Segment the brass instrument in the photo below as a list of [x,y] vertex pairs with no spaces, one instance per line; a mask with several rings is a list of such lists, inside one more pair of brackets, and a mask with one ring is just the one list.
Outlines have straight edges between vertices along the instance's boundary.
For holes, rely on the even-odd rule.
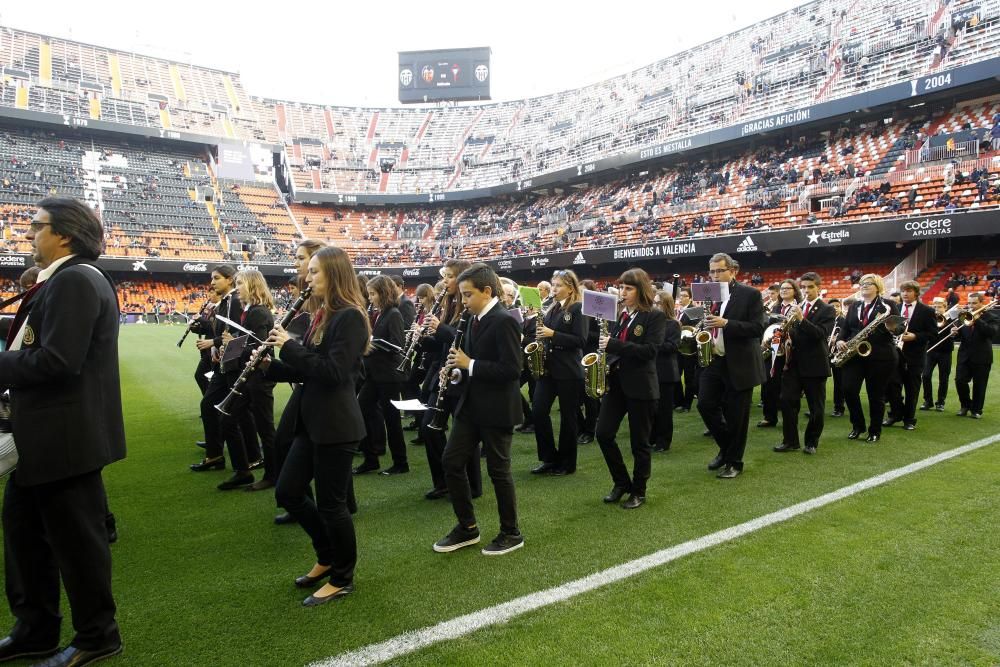
[[[982,314],[991,310],[996,307],[998,301],[995,300],[990,303],[973,310],[964,309],[960,311],[954,319],[947,320],[944,326],[940,327],[940,331],[949,326],[973,326]],[[953,336],[955,334],[951,332],[943,336],[933,345],[928,348],[927,352],[931,351]]]
[[836,343],[840,333],[841,328],[839,325],[835,324],[828,340],[829,356],[832,358],[836,351]]
[[199,322],[204,315],[207,315],[206,311],[213,309],[215,305],[211,300],[207,300],[198,312],[196,316],[190,319],[186,328],[177,344],[177,347],[181,348],[186,338],[191,332],[195,324]]
[[[253,373],[259,366],[265,357],[273,354],[274,347],[269,346],[248,361],[241,373],[235,381],[226,397],[218,404],[214,406],[222,415],[231,416],[228,410],[233,400],[238,396],[243,395],[240,391]],[[288,327],[294,318],[298,315],[312,291],[312,286],[306,286],[289,310],[281,320],[279,324],[283,329]]]
[[[434,430],[443,431],[447,423],[448,413],[444,406],[447,389],[449,384],[456,385],[462,381],[462,374],[460,369],[448,366],[445,360],[440,370],[438,393],[436,403],[432,408],[435,413],[428,427]],[[465,334],[470,316],[467,308],[462,313],[457,328],[456,334],[446,358],[454,351],[459,349]]]
[[[884,324],[888,327],[894,321],[888,319],[892,313],[889,304],[884,304],[884,310],[859,332],[847,342],[847,349],[837,352],[831,360],[832,365],[840,367],[856,356],[865,357],[869,356],[871,352],[871,344],[866,340],[880,325]],[[895,321],[896,327],[903,318],[899,316],[894,316],[899,319]]]
[[546,373],[545,365],[546,353],[546,343],[541,337],[543,325],[543,313],[540,311],[536,316],[536,339],[524,347],[524,353],[526,357],[526,362],[533,377],[537,379],[543,377]]
[[[693,336],[699,367],[705,368],[709,366],[712,360],[714,353],[714,349],[712,332],[707,329],[706,324],[707,315],[711,314],[711,301],[707,306],[703,305],[703,316],[695,330]],[[682,332],[682,343],[683,341],[683,330]]]
[[[423,304],[421,301],[417,315],[414,320],[414,326],[409,329],[404,344],[404,349],[403,358],[396,370],[402,373],[409,373],[417,356],[419,347],[423,338],[428,335],[429,329],[428,325],[418,325],[417,322],[421,314],[423,314]],[[445,294],[443,291],[436,299],[431,309],[431,314],[436,315]]]
[[904,343],[903,337],[908,331],[910,320],[906,320],[904,328],[900,334],[894,337],[894,343],[898,350],[902,350]]
[[[585,370],[585,392],[588,397],[594,399],[601,399],[607,391],[607,378],[608,370],[606,349],[600,349],[596,352],[590,352],[583,357],[581,362]],[[608,327],[607,320],[600,319],[599,324],[600,337],[608,337]]]

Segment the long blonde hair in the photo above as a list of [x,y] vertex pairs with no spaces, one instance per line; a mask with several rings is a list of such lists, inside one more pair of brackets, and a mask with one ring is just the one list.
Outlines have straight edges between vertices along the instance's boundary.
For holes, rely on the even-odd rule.
[[261,305],[272,311],[274,310],[274,304],[273,297],[263,275],[260,271],[253,269],[246,269],[236,272],[234,283],[242,281],[245,285],[249,297],[248,302],[243,305]]

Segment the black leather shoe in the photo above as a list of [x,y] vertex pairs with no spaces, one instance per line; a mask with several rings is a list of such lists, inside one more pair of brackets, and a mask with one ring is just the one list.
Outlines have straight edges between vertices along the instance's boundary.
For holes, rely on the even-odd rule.
[[645,496],[636,494],[633,494],[621,505],[623,509],[635,509],[639,507],[645,503]]
[[705,437],[711,437],[712,435],[711,430],[706,428],[703,432],[702,435]]
[[319,582],[328,577],[331,569],[329,568],[321,574],[314,576],[305,575],[298,577],[294,580],[294,585],[298,588],[310,588],[314,586]]
[[800,449],[800,445],[788,445],[783,443],[778,446],[773,447],[773,451],[778,452],[787,452],[796,450]]
[[59,652],[59,647],[58,642],[50,648],[27,642],[14,639],[10,635],[0,640],[0,662],[5,662],[11,660],[25,658],[46,658],[54,655]]
[[425,443],[423,441],[421,437],[418,436],[411,440],[410,441],[409,445],[416,446],[424,446]]
[[724,463],[720,454],[714,458],[707,466],[708,470],[712,471],[713,470],[717,470],[723,467]]
[[250,492],[255,492],[264,490],[272,488],[275,486],[274,482],[263,477],[262,479],[251,484],[244,489],[245,491]]
[[919,406],[919,410],[924,411],[930,411],[933,407],[930,403],[924,402]]
[[672,444],[664,443],[657,443],[652,447],[652,451],[657,452],[665,452],[670,450]]
[[433,489],[424,494],[424,498],[430,500],[434,500],[443,498],[448,496],[448,488],[443,488],[441,489]]
[[976,413],[974,412],[969,415],[974,419],[982,419],[982,413]]
[[717,474],[717,478],[722,479],[732,479],[739,476],[743,471],[732,466],[726,466]]
[[557,467],[555,463],[542,463],[537,466],[531,470],[531,474],[546,474],[551,472]]
[[71,646],[44,661],[37,663],[32,667],[81,667],[122,653],[124,645],[120,642],[117,646],[95,650],[84,650]]
[[689,407],[681,406],[677,406],[679,407],[675,408],[675,412],[681,413],[685,413],[690,412],[690,408]]
[[200,448],[205,449],[207,445],[205,441],[196,441],[195,443],[196,447]]
[[848,439],[855,440],[859,438],[861,433],[861,431],[857,429],[853,429],[848,435]]
[[831,413],[831,417],[841,417],[845,414],[843,410],[835,410]]
[[883,420],[882,425],[884,427],[890,427],[901,420],[894,418],[890,417]]
[[570,475],[575,473],[575,469],[570,470],[562,467],[556,467],[548,473],[552,476],[565,476]]
[[378,464],[365,462],[355,467],[352,471],[354,475],[359,475],[378,470],[379,468]]
[[627,491],[626,487],[615,486],[608,495],[603,498],[603,502],[608,503],[615,503],[620,501]]
[[945,407],[944,403],[939,403],[934,406],[935,411],[942,412],[944,411]]
[[219,491],[226,491],[235,489],[241,487],[247,487],[253,484],[255,481],[253,474],[248,472],[244,473],[236,472],[228,479],[216,486]]
[[870,443],[874,443],[879,441],[880,439],[880,434],[869,434],[867,438],[866,437],[866,442]]
[[903,427],[903,429],[907,431],[911,431],[915,430],[916,427],[914,423],[905,423]]
[[412,420],[407,426],[403,427],[403,431],[415,431],[419,429],[419,424],[416,420]]
[[756,425],[757,428],[770,428],[775,427],[775,423],[765,420],[760,420]]
[[583,433],[578,436],[577,444],[580,445],[589,444],[593,442],[594,438],[593,434]]
[[274,521],[275,525],[284,525],[298,523],[294,516],[286,512],[275,516]]
[[967,408],[962,408],[958,411],[957,416],[963,417],[967,416],[969,412]]
[[263,458],[258,460],[250,463],[249,466],[249,470],[252,471],[263,468],[264,464]]
[[804,453],[809,455],[813,455],[816,454],[817,450],[816,446],[806,446],[804,449]]
[[321,597],[314,594],[309,596],[303,601],[302,605],[306,607],[313,607],[325,604],[335,599],[342,598],[354,592],[354,584],[350,584],[329,595]]
[[522,424],[515,428],[515,431],[522,433],[534,433],[534,424]]
[[189,465],[192,471],[198,472],[214,470],[225,470],[225,461],[224,457],[219,457],[215,459],[204,459],[198,463]]
[[401,465],[395,464],[384,470],[383,470],[378,474],[385,476],[389,476],[408,473],[409,469],[408,465]]

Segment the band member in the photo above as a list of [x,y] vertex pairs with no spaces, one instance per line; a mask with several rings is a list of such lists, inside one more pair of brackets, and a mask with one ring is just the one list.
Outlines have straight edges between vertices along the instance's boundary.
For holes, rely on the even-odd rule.
[[[696,355],[677,355],[679,379],[675,386],[675,403],[677,412],[686,412],[690,411],[697,388],[698,383],[697,376],[699,370]],[[698,322],[684,311],[693,306],[690,289],[685,287],[679,289],[677,305],[680,311],[677,319],[680,326],[695,326]]]
[[815,454],[823,429],[827,378],[831,375],[829,359],[829,339],[834,327],[836,316],[835,310],[819,298],[821,279],[819,275],[809,271],[800,278],[799,285],[804,296],[804,306],[794,305],[788,315],[795,322],[789,326],[789,333],[783,362],[785,366],[782,378],[780,401],[781,405],[783,437],[782,444],[773,448],[777,453],[800,449],[798,418],[803,393],[805,394],[809,416],[804,436],[806,454]]
[[[295,342],[279,324],[271,332],[267,342],[277,348],[279,360],[267,360],[262,365],[268,378],[275,381],[300,383],[294,390],[284,410],[290,417],[295,436],[277,483],[276,494],[278,501],[298,522],[310,537],[316,553],[316,562],[308,573],[294,580],[297,587],[309,588],[328,578],[328,582],[304,600],[303,606],[317,606],[353,592],[354,571],[357,559],[356,536],[348,505],[352,481],[351,469],[352,459],[365,432],[365,425],[355,388],[362,373],[362,357],[369,344],[370,327],[356,277],[348,255],[341,248],[327,247],[316,252],[309,261],[307,280],[315,293],[323,298],[322,305],[314,312],[311,325],[301,343]],[[316,487],[315,501],[306,493],[312,479]]]
[[[923,392],[923,402],[920,406],[920,410],[929,410],[934,409],[943,413],[949,384],[954,348],[954,338],[950,336],[950,330],[938,332],[932,337],[931,345],[945,338],[938,346],[928,352],[922,376]],[[946,318],[947,305],[944,297],[935,297],[932,302],[936,315]],[[936,401],[932,401],[933,394],[932,377],[935,368],[938,372],[938,388],[936,396]]]
[[394,464],[380,473],[384,475],[402,474],[409,472],[405,441],[399,411],[390,401],[400,399],[403,376],[397,369],[402,356],[393,350],[380,348],[380,341],[384,341],[398,349],[402,349],[404,338],[404,322],[398,306],[400,297],[398,288],[389,276],[381,275],[370,279],[367,284],[368,299],[373,309],[372,333],[373,343],[364,360],[365,378],[358,397],[365,419],[367,435],[361,443],[365,461],[354,469],[354,474],[361,474],[379,469],[379,456],[385,453],[386,437]]
[[[651,471],[651,454],[650,437],[660,394],[656,371],[656,354],[664,340],[667,324],[663,311],[654,308],[655,291],[647,273],[641,269],[629,269],[618,278],[619,293],[624,310],[609,330],[609,335],[600,338],[598,348],[606,351],[608,361],[607,392],[602,399],[597,423],[596,436],[613,481],[613,488],[603,501],[616,504],[626,493],[630,496],[621,506],[626,509],[634,509],[644,505]],[[631,478],[616,440],[619,426],[627,414],[633,463]]]
[[478,445],[481,441],[486,453],[487,469],[495,491],[500,521],[500,531],[497,537],[481,551],[485,555],[501,555],[522,547],[525,541],[518,527],[515,491],[510,462],[513,427],[522,420],[518,384],[523,358],[518,321],[499,305],[500,283],[495,273],[485,264],[475,263],[458,276],[459,292],[471,318],[460,348],[449,350],[442,376],[455,367],[461,371],[461,393],[457,400],[453,425],[443,457],[446,481],[458,523],[450,533],[434,544],[435,552],[450,552],[479,542],[480,533],[473,506],[470,485],[466,470],[470,457],[476,455]]
[[404,281],[401,275],[394,274],[389,276],[395,285],[400,295],[398,308],[403,319],[404,330],[409,329],[412,325],[416,315],[416,304],[406,295]]
[[[415,350],[416,356],[410,366],[408,374],[403,386],[402,394],[404,398],[409,399],[419,398],[421,384],[425,378],[426,366],[422,341],[419,340],[419,334],[423,331],[426,318],[433,310],[436,298],[434,287],[427,283],[422,283],[414,290],[417,301],[417,312],[410,328],[410,337],[418,335],[418,342]],[[419,419],[415,419],[403,430],[417,430],[419,426]],[[419,435],[410,443],[420,445],[424,444]]]
[[[772,427],[776,426],[782,382],[781,381],[785,365],[785,348],[780,331],[776,331],[771,340],[762,341],[762,347],[772,353],[764,355],[767,378],[761,390],[763,409],[763,420],[757,423],[757,428]],[[793,310],[801,303],[802,297],[798,286],[794,280],[787,279],[779,283],[779,301],[771,308],[771,313],[787,318]]]
[[[214,314],[214,310],[218,305],[220,297],[211,289],[208,300],[190,324],[191,332],[196,334],[199,338],[212,337],[212,318]],[[211,347],[209,346],[204,349],[197,348],[199,355],[199,361],[195,371],[194,377],[202,395],[206,392],[210,381],[206,374],[212,371],[212,363]]]
[[[848,298],[842,302],[838,299],[830,299],[828,303],[834,308],[836,315],[833,332],[831,332],[830,355],[835,351],[836,340],[839,331],[843,329],[845,322],[844,313],[854,305],[854,299]],[[842,417],[845,410],[842,376],[842,368],[832,366],[831,370],[833,381],[833,406],[832,417]]]
[[[861,386],[864,382],[868,398],[870,423],[867,428],[868,434],[866,441],[872,443],[880,439],[885,406],[884,396],[886,387],[896,364],[896,350],[893,337],[886,327],[880,325],[874,329],[867,339],[871,346],[870,355],[863,357],[858,354],[843,365],[843,379],[845,399],[852,426],[848,439],[858,439],[866,429],[865,417],[860,398]],[[898,314],[898,308],[895,303],[883,298],[884,284],[881,277],[874,274],[865,274],[860,280],[861,297],[856,305],[847,311],[844,326],[838,337],[837,348],[840,352],[847,348],[847,342],[861,331],[887,309],[892,316]]]
[[705,317],[706,328],[712,332],[713,357],[708,367],[702,368],[699,376],[698,409],[719,449],[719,453],[708,465],[708,470],[720,470],[717,476],[723,479],[735,478],[742,473],[753,389],[765,381],[764,367],[761,361],[760,342],[763,335],[765,316],[760,291],[736,282],[740,264],[727,254],[719,253],[710,258],[709,275],[714,281],[728,285],[727,299],[714,303]]
[[[589,444],[593,442],[597,419],[600,408],[600,399],[588,396],[583,392],[581,409],[578,415],[579,431],[578,444]],[[584,355],[597,351],[599,336],[599,319],[591,317],[584,316],[588,324],[587,340],[583,350]],[[597,287],[593,280],[586,279],[581,282],[582,289],[586,290],[597,291]]]
[[666,317],[666,325],[663,343],[657,348],[656,368],[660,394],[651,438],[653,451],[667,451],[671,448],[673,435],[673,419],[675,387],[679,380],[678,358],[677,349],[680,342],[681,328],[675,316],[676,311],[672,294],[667,291],[659,291],[654,300],[654,306],[660,309]]
[[[972,324],[953,327],[952,334],[960,340],[955,378],[956,388],[961,407],[958,416],[970,416],[977,419],[982,418],[987,388],[992,362],[992,341],[997,334],[998,326],[996,313],[984,310]],[[982,294],[975,292],[968,295],[968,308],[970,312],[985,306]],[[969,391],[970,380],[973,386],[971,397]]]
[[[273,457],[274,426],[273,419],[273,382],[266,380],[258,373],[251,375],[241,393],[229,403],[228,415],[220,414],[220,429],[229,451],[233,472],[232,477],[218,485],[218,490],[229,490],[256,483],[249,466],[261,457],[256,439],[259,435],[266,456]],[[225,365],[223,372],[230,388],[249,360],[252,352],[267,336],[274,324],[272,295],[262,274],[255,270],[242,270],[235,275],[234,282],[242,309],[237,321],[252,334],[241,357]],[[228,330],[222,334],[223,345],[229,345],[234,337]],[[271,484],[261,484],[256,489],[270,488]]]
[[[538,456],[541,463],[531,471],[535,474],[567,475],[575,473],[577,460],[578,430],[577,414],[583,392],[584,371],[581,361],[588,328],[587,318],[582,314],[581,292],[579,283],[574,271],[562,270],[554,273],[552,280],[553,303],[545,315],[538,335],[545,348],[545,374],[536,379],[532,408]],[[556,449],[551,420],[549,413],[557,396],[559,401],[560,422],[559,445]]]
[[537,286],[542,304],[542,313],[545,314],[555,301],[554,296],[552,293],[552,285],[547,281],[540,281]]
[[[902,419],[905,430],[914,430],[916,423],[916,410],[928,343],[936,339],[937,327],[933,309],[919,301],[920,285],[914,281],[906,281],[900,287],[902,302],[901,313],[905,321],[905,331],[900,335],[901,352],[898,356],[897,375],[888,387],[888,396],[890,407],[889,414],[882,426],[890,426]],[[903,395],[905,390],[905,403]]]
[[[519,387],[527,386],[527,398],[521,393],[522,410],[525,421],[514,429],[520,433],[534,433],[534,425],[531,407],[534,398],[535,386],[535,378],[527,364],[523,364],[519,382]],[[535,341],[537,328],[537,318],[544,316],[532,307],[523,308],[523,321],[521,325],[521,337],[522,348]]]
[[[445,295],[442,301],[440,317],[431,314],[427,320],[429,336],[425,337],[427,373],[421,392],[421,400],[424,405],[434,406],[439,393],[441,367],[457,333],[457,328],[464,308],[457,278],[470,264],[463,260],[452,259],[447,261],[440,271]],[[425,410],[419,432],[424,444],[434,487],[423,496],[429,500],[444,498],[449,494],[443,464],[446,441],[445,431],[430,428],[436,410]],[[479,498],[482,493],[480,454],[478,446],[469,456],[466,467],[472,498]],[[444,405],[440,406],[447,414],[453,415],[456,402],[461,390],[459,386],[449,386],[444,397]]]

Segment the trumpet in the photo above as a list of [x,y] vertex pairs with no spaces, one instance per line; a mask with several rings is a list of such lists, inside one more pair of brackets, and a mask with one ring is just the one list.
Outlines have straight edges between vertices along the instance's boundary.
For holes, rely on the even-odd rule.
[[[462,374],[460,369],[449,366],[446,361],[442,366],[440,372],[438,393],[436,402],[433,409],[435,413],[428,428],[439,431],[444,431],[447,422],[448,413],[444,406],[447,389],[449,385],[458,385],[462,380]],[[455,337],[449,350],[449,354],[460,348],[464,337],[470,315],[466,308],[461,314]]]
[[177,343],[177,347],[181,348],[186,338],[191,332],[195,324],[199,322],[206,311],[211,310],[215,305],[211,300],[207,300],[203,306],[199,310],[197,315],[189,320],[188,324],[180,339]]
[[543,325],[543,316],[540,311],[536,316],[536,340],[531,342],[524,347],[524,352],[529,369],[533,377],[537,379],[544,376],[546,372],[545,365],[546,351],[545,346],[545,342],[541,337]]
[[[602,349],[595,352],[590,352],[583,357],[581,362],[585,370],[585,392],[588,397],[594,399],[601,399],[607,390],[607,381],[608,367],[606,350]],[[608,327],[607,320],[600,319],[599,323],[600,337],[608,337]]]
[[[998,302],[995,300],[990,303],[973,310],[964,309],[960,311],[955,318],[947,320],[944,326],[939,328],[939,334],[940,336],[949,325],[956,326],[973,326],[983,313],[987,312],[995,308]],[[931,351],[943,343],[955,334],[949,332],[942,336],[936,343],[928,348],[927,352]]]
[[[248,361],[227,395],[220,403],[213,407],[224,415],[231,416],[229,410],[231,404],[238,396],[242,396],[241,390],[252,374],[259,366],[265,357],[273,354],[273,347],[267,347],[259,352]],[[292,321],[299,313],[310,296],[312,290],[312,286],[306,286],[280,322],[281,328],[287,328]]]

